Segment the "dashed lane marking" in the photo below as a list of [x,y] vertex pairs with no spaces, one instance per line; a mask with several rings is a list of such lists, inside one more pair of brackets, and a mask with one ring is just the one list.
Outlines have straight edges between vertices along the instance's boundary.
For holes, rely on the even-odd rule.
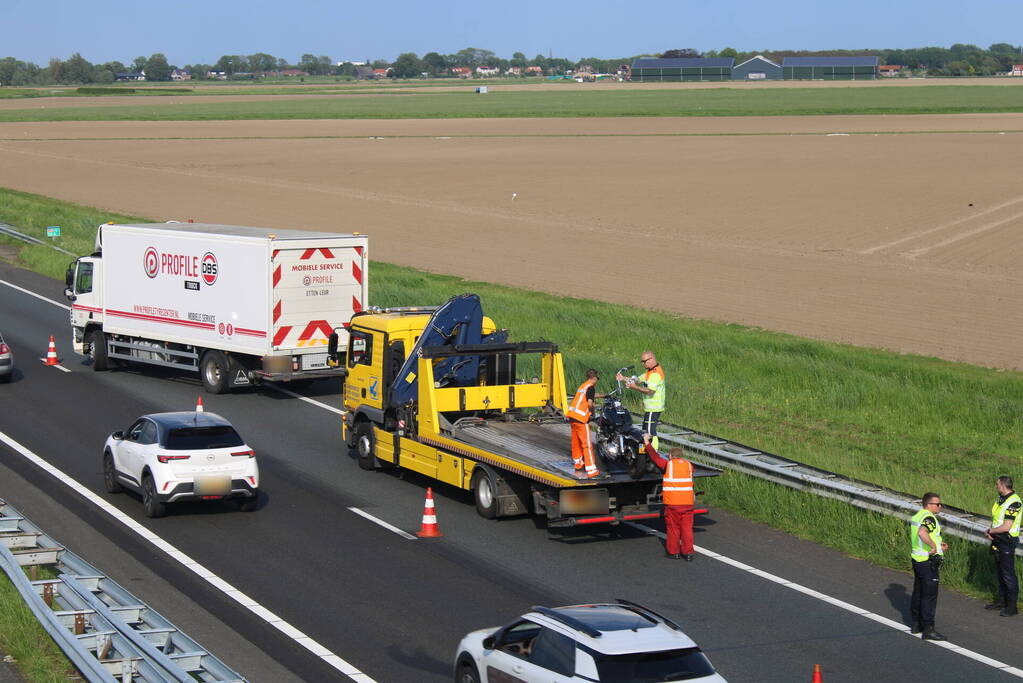
[[349,507],[348,509],[354,513],[369,520],[378,525],[408,540],[418,540],[417,537],[402,530],[356,507]]
[[[917,638],[921,636],[911,634],[909,627],[899,622],[882,616],[776,575],[756,568],[708,549],[694,546],[696,552],[745,572],[751,574],[858,615]],[[925,641],[1019,678],[1023,678],[1023,670],[945,641]],[[643,532],[664,539],[665,533],[635,522],[624,523]]]

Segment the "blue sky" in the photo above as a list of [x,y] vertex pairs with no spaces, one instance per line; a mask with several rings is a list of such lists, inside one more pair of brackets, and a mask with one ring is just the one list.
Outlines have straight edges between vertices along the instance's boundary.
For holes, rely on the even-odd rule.
[[744,0],[692,2],[688,0],[633,2],[535,2],[531,0],[464,0],[365,2],[189,0],[161,3],[147,1],[2,0],[0,54],[44,65],[52,56],[65,59],[77,51],[94,64],[112,60],[130,62],[135,56],[163,52],[172,64],[211,63],[224,54],[268,53],[296,63],[304,53],[354,60],[395,58],[401,52],[450,54],[466,47],[489,49],[506,58],[518,50],[531,58],[539,52],[576,60],[585,57],[615,58],[689,47],[703,51],[731,47],[741,50],[915,47],[972,43],[984,47],[997,42],[1023,44],[1023,19],[1018,0],[958,2],[932,0],[928,2],[796,0],[777,2]]

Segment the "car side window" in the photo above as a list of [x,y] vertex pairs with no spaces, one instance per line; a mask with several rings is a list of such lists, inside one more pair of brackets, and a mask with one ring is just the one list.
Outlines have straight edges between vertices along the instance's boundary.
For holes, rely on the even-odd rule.
[[542,627],[532,621],[522,620],[510,626],[503,631],[496,644],[496,649],[518,657],[529,659],[532,646]]
[[91,293],[93,286],[93,264],[88,262],[83,262],[78,265],[77,278],[75,285],[75,294]]
[[138,443],[143,444],[152,444],[156,443],[158,434],[157,427],[152,421],[146,420],[141,433],[138,439]]
[[138,442],[145,427],[146,421],[144,420],[138,420],[129,428],[126,434],[127,440]]
[[529,658],[533,664],[566,677],[574,676],[575,670],[576,648],[575,641],[571,638],[548,628],[542,628],[540,633],[533,641]]

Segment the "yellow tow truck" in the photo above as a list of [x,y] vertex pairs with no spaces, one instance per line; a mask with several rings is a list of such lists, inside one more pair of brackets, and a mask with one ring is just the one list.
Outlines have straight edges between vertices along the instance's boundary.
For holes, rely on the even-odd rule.
[[[473,493],[478,511],[485,519],[533,513],[546,516],[550,527],[627,521],[659,516],[661,474],[655,470],[637,479],[627,473],[604,467],[606,478],[592,481],[574,471],[570,451],[569,427],[564,416],[568,393],[560,351],[553,342],[507,342],[508,333],[484,315],[477,295],[455,296],[440,307],[373,309],[354,315],[350,322],[347,358],[338,357],[334,335],[328,351],[333,362],[347,364],[342,435],[362,469],[404,468]],[[714,476],[719,471],[697,466],[696,476]]]

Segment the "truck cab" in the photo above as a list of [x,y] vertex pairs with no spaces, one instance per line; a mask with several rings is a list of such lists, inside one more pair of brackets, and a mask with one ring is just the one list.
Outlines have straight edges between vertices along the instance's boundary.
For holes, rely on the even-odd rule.
[[88,346],[91,335],[97,330],[101,330],[103,323],[102,280],[103,276],[102,259],[96,255],[80,257],[69,264],[65,278],[65,295],[71,303],[70,312],[70,320],[73,333],[73,347],[78,354],[86,354],[92,352]]

